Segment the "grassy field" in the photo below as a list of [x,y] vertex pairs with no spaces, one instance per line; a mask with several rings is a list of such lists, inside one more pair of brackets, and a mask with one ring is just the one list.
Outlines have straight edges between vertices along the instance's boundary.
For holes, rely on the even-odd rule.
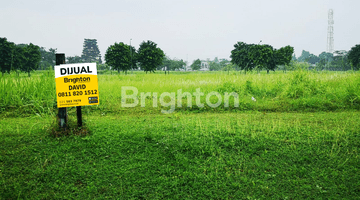
[[360,112],[348,111],[346,112],[289,113],[261,113],[257,112],[210,114],[148,115],[139,116],[102,115],[90,115],[86,117],[86,124],[91,133],[87,137],[72,136],[56,138],[48,136],[53,117],[3,118],[0,122],[1,182],[0,192],[2,199],[15,199],[19,198],[48,199],[52,198],[71,199],[98,198],[143,199],[300,199],[308,198],[321,199],[355,199],[359,197],[360,189],[360,122]]
[[[302,199],[306,198],[323,199],[358,199],[360,192],[360,111],[360,74],[356,72],[319,72],[296,71],[286,73],[278,72],[269,74],[261,73],[240,74],[236,72],[227,73],[174,73],[169,75],[136,73],[125,75],[99,74],[100,106],[83,107],[85,129],[90,133],[85,136],[70,135],[61,137],[54,137],[56,106],[54,77],[51,72],[37,73],[30,78],[11,74],[0,78],[0,199],[106,199]],[[161,106],[154,108],[150,97],[145,107],[121,108],[121,86],[134,86],[141,92],[176,92],[181,89],[185,92],[194,92],[198,87],[206,94],[212,91],[238,93],[240,97],[240,107],[197,107],[194,99],[192,107],[176,107],[175,112],[168,114],[161,114]],[[75,108],[69,108],[69,117],[75,132]]]
[[[137,88],[140,96],[140,92],[157,92],[159,95],[164,92],[176,92],[180,89],[184,92],[194,93],[198,87],[205,95],[201,98],[201,102],[205,102],[205,97],[209,92],[216,91],[222,95],[226,92],[236,92],[239,96],[239,107],[234,108],[232,102],[228,109],[222,105],[216,108],[211,108],[205,104],[205,108],[200,108],[195,105],[195,98],[191,109],[185,106],[176,108],[175,112],[219,112],[228,111],[232,112],[243,111],[271,111],[275,112],[294,111],[329,111],[360,108],[360,72],[312,72],[300,70],[286,73],[278,72],[269,74],[263,73],[238,74],[240,72],[231,72],[229,76],[227,72],[205,73],[173,73],[167,76],[162,73],[152,74],[146,74],[142,72],[126,75],[107,75],[99,75],[100,106],[86,107],[87,112],[98,111],[102,113],[119,113],[123,114],[138,113],[158,113],[165,107],[153,107],[151,98],[147,99],[145,107],[127,108],[121,107],[121,86],[132,86]],[[17,78],[15,74],[5,76],[0,78],[0,112],[13,116],[28,114],[54,114],[56,110],[56,100],[54,76],[52,72],[34,74],[32,78],[22,77]],[[187,99],[183,99],[184,106]],[[257,101],[252,101],[253,96]]]

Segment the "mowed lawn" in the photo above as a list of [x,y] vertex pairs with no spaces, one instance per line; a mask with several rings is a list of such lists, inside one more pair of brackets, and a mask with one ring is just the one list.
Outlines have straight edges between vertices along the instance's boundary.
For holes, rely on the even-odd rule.
[[[306,198],[319,199],[358,199],[360,194],[360,112],[351,110],[335,112],[311,112],[301,113],[277,112],[269,113],[253,111],[238,113],[212,113],[204,112],[196,114],[174,113],[169,115],[157,114],[117,115],[113,113],[84,113],[86,127],[91,133],[87,136],[68,136],[55,138],[49,135],[55,118],[47,115],[39,116],[10,118],[0,117],[0,199],[180,199],[302,199]],[[73,112],[69,115],[75,117]]]

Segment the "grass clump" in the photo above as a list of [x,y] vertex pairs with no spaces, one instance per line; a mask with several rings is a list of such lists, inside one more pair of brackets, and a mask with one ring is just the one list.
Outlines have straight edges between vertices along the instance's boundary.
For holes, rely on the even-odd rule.
[[50,125],[47,131],[50,135],[51,136],[55,138],[59,137],[75,135],[76,136],[87,136],[91,133],[86,125],[86,122],[83,122],[81,127],[79,127],[77,120],[75,117],[71,116],[72,113],[70,111],[68,114],[68,118],[67,125],[64,127],[60,127],[58,118],[54,119]]

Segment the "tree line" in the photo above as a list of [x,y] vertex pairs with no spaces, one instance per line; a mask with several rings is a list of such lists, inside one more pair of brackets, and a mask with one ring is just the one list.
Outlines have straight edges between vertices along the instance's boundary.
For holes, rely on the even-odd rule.
[[264,69],[268,72],[273,69],[273,72],[278,65],[289,65],[294,51],[294,48],[290,46],[286,46],[279,49],[274,49],[271,45],[265,44],[247,44],[243,42],[239,42],[234,45],[234,49],[231,52],[231,62],[236,65],[240,67],[240,69],[245,71],[250,71],[255,69],[260,71],[260,70]]
[[39,46],[37,46],[31,43],[29,44],[19,44],[17,45],[12,42],[7,41],[7,38],[0,38],[0,70],[4,76],[4,73],[10,73],[10,71],[15,71],[19,74],[19,71],[26,72],[30,77],[30,72],[38,68],[41,60],[41,54]]
[[[349,51],[336,51],[333,53],[323,52],[318,56],[312,54],[307,51],[303,50],[301,56],[297,59],[294,53],[294,48],[290,46],[281,47],[280,49],[276,49],[267,44],[247,44],[243,42],[238,42],[234,45],[234,49],[231,52],[231,60],[230,62],[225,59],[219,61],[216,57],[213,61],[207,60],[206,62],[209,66],[209,71],[226,70],[224,71],[233,70],[244,70],[245,72],[253,70],[267,70],[268,73],[271,70],[280,69],[284,70],[296,68],[296,62],[300,62],[309,63],[310,65],[309,69],[324,70],[322,69],[331,70],[358,70],[360,67],[360,45],[356,45]],[[200,70],[202,61],[200,59],[196,59],[190,66],[192,70]]]
[[[273,71],[279,66],[283,66],[284,71],[290,65],[291,61],[307,62],[314,65],[318,69],[330,69],[331,65],[339,68],[346,69],[350,68],[355,70],[360,68],[360,45],[356,45],[349,51],[336,51],[335,54],[323,52],[318,56],[312,54],[303,50],[302,54],[298,59],[294,54],[294,48],[290,46],[281,47],[280,49],[276,49],[267,44],[249,44],[242,42],[237,42],[231,52],[230,61],[223,59],[220,62],[216,57],[213,61],[207,60],[210,71],[238,69],[246,71],[257,70],[262,70]],[[143,41],[137,50],[133,47],[122,42],[111,45],[107,48],[105,55],[106,64],[102,64],[101,56],[96,39],[84,39],[83,50],[81,56],[70,56],[66,57],[66,63],[98,62],[98,69],[108,69],[126,72],[130,70],[136,70],[140,69],[146,72],[153,72],[156,70],[165,70],[169,71],[178,70],[186,70],[187,63],[181,59],[172,59],[165,55],[163,51],[152,41]],[[3,74],[11,71],[22,72],[26,72],[30,77],[30,72],[34,70],[43,70],[51,68],[55,65],[55,56],[57,49],[50,48],[49,51],[42,47],[32,44],[16,44],[7,40],[6,38],[0,38],[0,70]],[[196,58],[190,66],[192,70],[199,70],[201,67],[201,60]]]
[[[253,70],[257,70],[259,71],[264,69],[268,72],[271,70],[275,70],[278,65],[289,65],[294,51],[294,48],[290,46],[283,47],[279,49],[274,49],[271,45],[265,44],[249,44],[242,42],[238,42],[234,45],[234,49],[231,51],[231,61],[224,59],[220,61],[216,58],[212,61],[207,61],[210,71],[223,70],[229,71],[233,69],[244,70],[245,72]],[[201,67],[201,62],[199,58],[192,63],[191,68],[193,70],[199,70]]]
[[312,68],[319,70],[327,69],[328,70],[347,70],[351,69],[355,70],[359,69],[360,45],[354,45],[356,46],[352,47],[350,51],[334,51],[334,53],[324,52],[323,52],[317,56],[313,54],[308,51],[303,50],[301,54],[297,59],[295,55],[294,54],[293,59],[294,60],[300,62],[306,62],[312,65]]
[[[7,40],[7,38],[0,38],[0,70],[3,75],[12,71],[16,71],[19,76],[19,72],[26,72],[30,78],[31,71],[38,70],[43,70],[52,69],[55,64],[55,54],[57,53],[57,49],[51,48],[47,51],[45,47],[40,47],[31,43],[29,44],[16,44]],[[100,64],[102,63],[100,52],[98,48],[96,39],[84,39],[83,51],[81,56],[70,56],[66,57],[66,63],[73,63],[96,62]]]
[[123,71],[126,73],[130,70],[139,68],[147,73],[148,72],[153,72],[163,64],[163,60],[168,61],[168,59],[164,59],[165,55],[163,51],[157,45],[157,44],[152,41],[148,40],[147,42],[143,41],[140,45],[138,51],[132,46],[122,43],[124,42],[116,43],[112,44],[114,45],[109,46],[106,52],[105,57],[106,64],[112,68],[110,69],[117,70],[118,72]]

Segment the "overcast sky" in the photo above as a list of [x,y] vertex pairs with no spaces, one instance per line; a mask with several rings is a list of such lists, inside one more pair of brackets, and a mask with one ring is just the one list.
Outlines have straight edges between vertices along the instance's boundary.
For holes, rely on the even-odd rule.
[[10,41],[16,43],[31,43],[48,48],[57,48],[59,53],[64,53],[68,56],[81,55],[84,38],[97,39],[101,55],[104,56],[107,48],[115,42],[131,43],[137,49],[142,41],[150,40],[158,44],[168,57],[188,60],[190,64],[195,59],[229,58],[231,50],[236,42],[257,43],[262,39],[262,44],[269,44],[276,48],[288,45],[294,46],[297,58],[303,49],[317,55],[326,50],[328,10],[333,8],[334,14],[334,50],[348,50],[356,44],[360,44],[360,0],[249,0],[245,1],[239,0],[119,0],[104,0],[100,1],[88,0],[54,0],[3,0],[0,5],[0,37],[5,37]]

